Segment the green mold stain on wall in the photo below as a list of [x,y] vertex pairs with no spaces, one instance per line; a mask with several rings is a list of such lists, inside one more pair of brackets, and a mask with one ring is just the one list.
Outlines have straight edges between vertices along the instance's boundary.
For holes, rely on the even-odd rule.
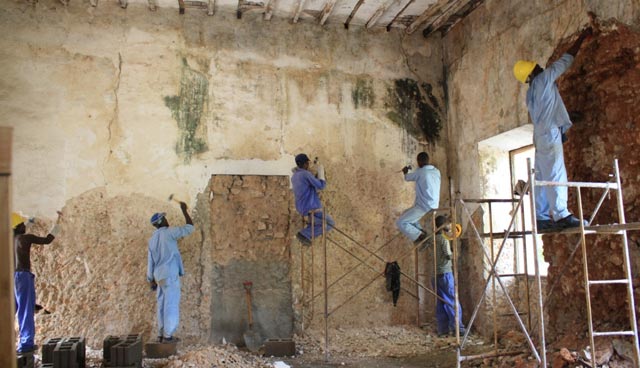
[[208,97],[208,80],[205,75],[190,68],[185,58],[183,58],[182,72],[181,77],[179,95],[175,96],[165,96],[164,99],[165,104],[171,111],[173,117],[176,121],[181,134],[175,148],[177,155],[183,159],[185,163],[189,163],[194,155],[204,152],[208,150],[204,128],[201,122],[203,117]]
[[393,122],[403,128],[410,134],[418,139],[425,139],[430,143],[435,143],[440,137],[440,132],[442,128],[442,119],[439,112],[439,105],[438,101],[432,93],[432,86],[427,83],[423,83],[419,86],[417,81],[410,79],[400,79],[394,81],[394,85],[388,88],[385,103],[385,107],[388,111],[386,115]]
[[372,80],[368,80],[358,79],[352,91],[352,100],[354,105],[356,109],[360,107],[370,108],[374,106],[375,97]]

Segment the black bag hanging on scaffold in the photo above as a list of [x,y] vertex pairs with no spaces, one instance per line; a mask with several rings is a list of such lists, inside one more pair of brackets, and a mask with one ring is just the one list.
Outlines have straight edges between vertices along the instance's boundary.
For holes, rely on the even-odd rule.
[[384,272],[386,280],[386,287],[387,291],[391,291],[393,299],[393,305],[396,306],[399,297],[400,287],[400,274],[401,276],[400,268],[397,262],[395,261],[393,262],[387,262],[385,268]]

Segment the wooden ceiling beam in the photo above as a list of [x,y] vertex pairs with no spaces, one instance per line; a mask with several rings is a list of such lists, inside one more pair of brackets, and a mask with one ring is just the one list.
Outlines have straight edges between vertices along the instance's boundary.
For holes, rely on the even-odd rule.
[[392,25],[400,16],[415,0],[409,0],[402,8],[394,17],[391,21],[392,22],[388,23],[386,27],[387,31],[390,31]]
[[297,23],[299,19],[299,17],[303,10],[306,2],[306,0],[298,0],[298,2],[296,8],[295,15],[294,13],[293,23]]
[[264,5],[264,20],[268,21],[271,20],[273,12],[273,9],[275,4],[275,0],[266,0],[265,4]]
[[381,17],[386,11],[387,10],[399,4],[400,4],[401,0],[391,0],[381,5],[367,22],[366,24],[366,28],[369,29],[373,28]]
[[324,25],[329,16],[333,10],[337,2],[337,0],[328,0],[325,4],[321,13],[319,17],[320,19],[320,25]]
[[358,0],[358,1],[354,8],[347,19],[344,24],[345,29],[349,29],[349,25],[355,15],[361,6],[364,2],[364,0]]
[[430,7],[407,27],[406,32],[407,34],[411,34],[424,24],[427,23],[427,27],[435,27],[437,21],[439,23],[438,27],[445,21],[447,20],[449,16],[467,4],[469,0],[441,0]]

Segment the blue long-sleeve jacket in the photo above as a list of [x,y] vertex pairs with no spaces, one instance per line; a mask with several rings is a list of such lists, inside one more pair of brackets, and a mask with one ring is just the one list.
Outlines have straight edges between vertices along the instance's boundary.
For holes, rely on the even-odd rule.
[[150,281],[154,280],[158,281],[177,276],[184,276],[184,268],[180,252],[178,248],[177,240],[190,234],[195,230],[193,225],[188,224],[180,227],[164,227],[156,229],[149,241],[148,252],[148,259],[147,280]]
[[416,194],[414,206],[416,206],[427,212],[431,210],[439,207],[439,203],[441,179],[440,171],[432,165],[425,165],[425,166],[405,175],[405,181],[416,181],[415,188]]
[[317,191],[325,188],[327,182],[317,179],[312,173],[307,170],[299,168],[296,168],[291,179],[295,200],[296,210],[303,215],[307,215],[309,210],[318,209],[322,207]]
[[575,58],[569,54],[565,54],[532,80],[529,88],[527,92],[527,105],[531,119],[534,125],[534,141],[537,145],[542,144],[561,143],[561,133],[566,132],[572,125],[567,111],[556,84],[557,78],[568,69]]

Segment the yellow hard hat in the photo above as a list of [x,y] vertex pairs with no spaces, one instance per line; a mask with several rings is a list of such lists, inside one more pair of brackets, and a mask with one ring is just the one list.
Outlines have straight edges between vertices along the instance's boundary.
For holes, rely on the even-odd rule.
[[462,229],[461,224],[455,224],[455,231],[451,231],[450,233],[443,233],[443,237],[448,240],[453,240],[454,238],[458,238],[461,234],[462,233]]
[[531,61],[520,60],[515,63],[513,70],[516,79],[522,83],[526,83],[527,79],[537,64],[535,62]]
[[14,229],[19,225],[24,222],[24,218],[19,214],[14,212],[14,213],[11,214],[11,228]]

